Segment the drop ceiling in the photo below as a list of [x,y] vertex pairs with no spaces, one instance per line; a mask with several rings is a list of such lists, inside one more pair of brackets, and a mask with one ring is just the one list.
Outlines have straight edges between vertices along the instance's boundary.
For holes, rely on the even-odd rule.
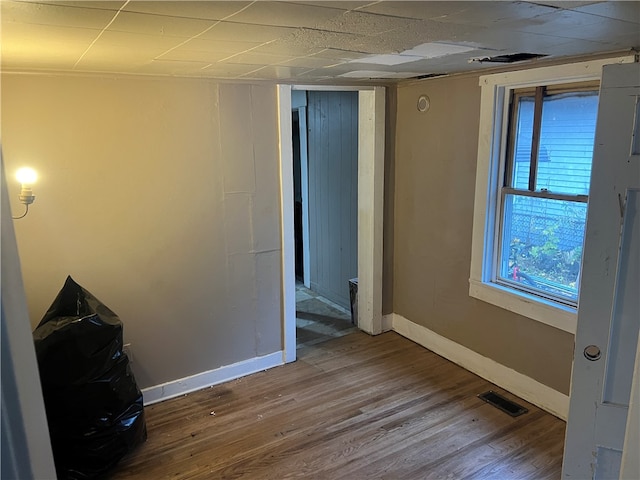
[[1,0],[1,68],[6,71],[43,71],[90,72],[199,77],[234,80],[265,80],[282,82],[315,83],[377,79],[400,79],[481,69],[497,65],[477,59],[520,53],[539,54],[554,58],[629,50],[640,47],[640,1],[610,2],[586,1],[485,2],[355,1],[293,2],[255,1],[27,1]]

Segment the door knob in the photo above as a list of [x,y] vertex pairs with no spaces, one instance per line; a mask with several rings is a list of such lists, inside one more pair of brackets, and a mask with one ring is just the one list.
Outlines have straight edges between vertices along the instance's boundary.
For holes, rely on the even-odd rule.
[[588,345],[584,350],[584,355],[588,360],[593,361],[600,359],[601,355],[601,351],[598,346],[594,345]]

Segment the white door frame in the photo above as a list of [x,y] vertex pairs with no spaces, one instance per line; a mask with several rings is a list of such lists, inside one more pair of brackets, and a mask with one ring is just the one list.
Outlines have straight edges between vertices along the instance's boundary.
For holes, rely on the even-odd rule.
[[308,152],[307,123],[307,106],[298,107],[299,119],[299,136],[301,185],[302,209],[302,218],[303,282],[306,288],[310,288],[310,253],[309,230],[309,198],[308,191],[309,187],[308,180]]
[[3,459],[6,463],[3,467],[3,471],[14,478],[56,478],[55,468],[37,362],[29,318],[26,299],[6,182],[0,148],[0,207],[2,257],[0,263],[0,274],[2,278],[0,290],[2,316],[0,320],[2,344],[0,349],[2,361],[0,414],[1,420]]
[[291,108],[291,90],[359,91],[358,165],[358,327],[371,335],[382,333],[382,259],[385,127],[385,87],[298,86],[278,85],[278,113],[280,154],[281,230],[282,263],[283,353],[285,362],[296,361],[295,300],[295,252],[294,229],[293,162]]

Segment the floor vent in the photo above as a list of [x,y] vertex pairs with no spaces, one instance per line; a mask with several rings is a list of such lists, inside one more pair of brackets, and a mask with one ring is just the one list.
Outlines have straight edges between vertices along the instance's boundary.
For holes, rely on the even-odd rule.
[[529,411],[525,408],[499,394],[491,390],[478,395],[480,399],[514,417],[521,415]]

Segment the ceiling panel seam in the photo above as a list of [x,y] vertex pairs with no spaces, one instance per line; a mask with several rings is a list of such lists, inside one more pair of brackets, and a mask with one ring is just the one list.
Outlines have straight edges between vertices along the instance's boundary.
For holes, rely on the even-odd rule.
[[105,26],[91,43],[74,64],[73,68],[74,70],[94,45],[101,37],[109,27],[116,19],[120,13],[125,7],[129,2],[131,0],[127,0],[114,15],[110,22]]
[[254,0],[254,1],[233,13],[222,19],[217,21],[209,27],[203,31],[192,37],[171,48],[154,58],[154,60],[160,59],[161,57],[166,55],[176,49],[186,44],[190,41],[198,38],[208,32],[216,26],[228,19],[242,12],[252,6],[258,0]]

